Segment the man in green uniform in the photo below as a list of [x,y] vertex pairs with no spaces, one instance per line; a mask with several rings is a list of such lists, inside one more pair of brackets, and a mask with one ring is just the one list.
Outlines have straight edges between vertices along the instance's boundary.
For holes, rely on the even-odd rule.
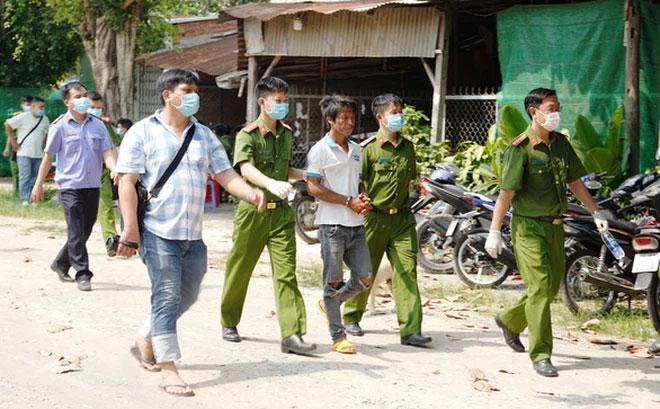
[[250,205],[241,201],[237,207],[234,219],[233,246],[228,257],[221,304],[221,321],[223,328],[223,339],[232,342],[240,342],[241,338],[236,327],[240,321],[250,277],[264,247],[268,247],[271,263],[276,306],[282,338],[281,349],[284,353],[310,354],[317,346],[303,342],[302,335],[306,334],[306,313],[303,299],[298,287],[295,274],[296,260],[295,220],[293,211],[286,201],[288,195],[293,189],[288,180],[302,179],[302,171],[290,167],[292,155],[292,129],[282,122],[288,112],[288,84],[277,77],[266,77],[257,83],[255,92],[261,113],[258,119],[241,130],[237,136],[234,151],[234,165],[239,166],[243,177],[253,186],[266,190],[267,211],[259,213]]
[[[391,94],[385,94],[376,97],[372,103],[372,112],[379,124],[379,130],[376,136],[365,144],[362,154],[362,177],[365,193],[371,200],[372,209],[365,216],[365,234],[371,259],[372,275],[377,272],[384,253],[386,254],[393,268],[392,289],[397,311],[397,317],[400,328],[401,345],[422,346],[428,344],[432,338],[421,335],[422,309],[417,280],[416,265],[417,243],[416,239],[415,220],[408,205],[408,196],[411,183],[416,177],[415,153],[413,143],[398,134],[403,125],[402,102],[398,96]],[[364,334],[359,323],[366,309],[370,289],[355,296],[345,303],[343,316],[346,332],[360,337]]]
[[[117,235],[116,226],[117,216],[113,208],[113,183],[110,172],[105,166],[101,175],[101,182],[99,202],[99,214],[98,218],[101,226],[104,243],[106,243],[106,251],[109,256],[114,257],[115,251],[108,241]],[[103,100],[101,95],[95,91],[89,91],[88,96],[91,100],[91,104],[88,113],[95,116],[103,121],[113,144],[118,147],[122,141],[116,133],[110,122],[109,117],[103,115]]]
[[554,90],[539,88],[531,91],[524,100],[525,108],[532,121],[527,130],[513,141],[504,153],[501,187],[485,247],[487,252],[494,258],[498,257],[504,245],[500,231],[506,210],[512,205],[511,231],[517,266],[524,280],[526,293],[516,305],[494,317],[497,325],[502,329],[506,343],[516,352],[524,352],[524,348],[518,336],[527,326],[529,334],[529,354],[536,372],[543,376],[554,377],[558,375],[550,360],[553,345],[550,310],[550,304],[558,292],[565,268],[564,251],[564,234],[561,217],[567,206],[566,185],[593,214],[594,220],[600,231],[607,230],[608,224],[604,215],[597,207],[580,178],[585,174],[584,168],[566,137],[555,131],[559,125],[560,104]]

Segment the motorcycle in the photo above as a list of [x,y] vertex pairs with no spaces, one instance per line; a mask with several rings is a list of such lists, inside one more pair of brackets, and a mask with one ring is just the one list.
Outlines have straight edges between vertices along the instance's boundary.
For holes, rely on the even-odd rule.
[[306,181],[300,180],[293,183],[294,191],[288,198],[289,204],[294,211],[295,215],[295,231],[302,240],[309,244],[315,244],[319,243],[319,239],[318,235],[319,227],[315,223],[315,215],[318,205],[315,198],[308,193]]
[[640,225],[654,224],[657,217],[657,203],[660,199],[660,183],[648,187],[631,200],[630,205],[621,210],[625,212],[633,211],[645,216],[636,219],[636,223],[618,220],[609,220],[609,231],[623,251],[624,256],[620,259],[616,258],[608,248],[598,232],[591,216],[574,215],[564,219],[564,228],[566,235],[565,249],[567,254],[565,275],[560,288],[560,293],[562,300],[568,309],[575,314],[580,314],[597,316],[607,314],[620,300],[630,300],[646,296],[646,289],[636,285],[637,278],[633,272],[631,261],[635,255],[633,238]]
[[633,240],[633,246],[635,253],[632,269],[632,271],[635,276],[635,288],[639,291],[645,291],[646,295],[648,312],[655,329],[660,332],[660,224],[656,224],[640,227],[637,231]]

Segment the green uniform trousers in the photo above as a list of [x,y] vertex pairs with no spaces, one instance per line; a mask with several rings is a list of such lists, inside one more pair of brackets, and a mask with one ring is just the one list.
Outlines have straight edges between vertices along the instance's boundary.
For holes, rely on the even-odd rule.
[[9,159],[10,173],[11,173],[14,196],[19,198],[18,170],[18,166],[16,161]]
[[104,241],[108,241],[108,238],[117,234],[116,227],[116,221],[117,217],[112,205],[113,199],[113,192],[112,185],[113,183],[111,179],[110,172],[107,168],[104,168],[101,176],[101,183],[99,203],[99,220],[102,230]]
[[553,343],[550,305],[557,294],[565,271],[564,232],[562,224],[554,224],[536,219],[518,216],[514,216],[511,225],[513,244],[517,267],[521,274],[526,288],[526,293],[515,306],[501,313],[500,318],[504,325],[513,332],[520,333],[527,327],[529,336],[529,354],[532,361],[536,362],[551,357]]
[[306,313],[303,298],[299,290],[295,273],[296,265],[296,248],[294,211],[287,206],[258,213],[256,207],[241,201],[237,207],[234,218],[233,237],[233,246],[228,256],[221,305],[221,322],[224,327],[236,327],[240,321],[250,278],[264,247],[268,247],[271,265],[276,308],[282,339],[297,333],[302,335],[306,333]]
[[[409,213],[403,213],[392,215],[371,211],[365,217],[365,234],[370,254],[373,277],[377,274],[384,252],[392,266],[392,291],[397,311],[397,317],[402,337],[421,332],[422,312],[420,293],[418,288],[416,266],[417,242],[414,216]],[[359,323],[365,311],[371,288],[348,300],[344,306],[343,320],[346,324]]]

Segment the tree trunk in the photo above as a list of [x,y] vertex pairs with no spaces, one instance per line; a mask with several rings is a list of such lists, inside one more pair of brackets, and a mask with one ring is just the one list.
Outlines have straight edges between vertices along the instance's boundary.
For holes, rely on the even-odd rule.
[[91,64],[96,89],[104,99],[104,114],[108,116],[114,121],[122,117],[131,118],[133,113],[134,79],[133,69],[138,20],[140,15],[141,8],[139,4],[133,3],[130,7],[131,16],[119,30],[114,30],[109,22],[103,17],[97,17],[88,12],[84,27],[84,33],[83,46]]

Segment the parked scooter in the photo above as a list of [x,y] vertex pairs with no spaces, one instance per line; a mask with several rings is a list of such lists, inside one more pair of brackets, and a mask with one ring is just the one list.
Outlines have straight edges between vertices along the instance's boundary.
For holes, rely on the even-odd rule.
[[[636,284],[638,278],[634,275],[631,261],[635,254],[633,247],[633,238],[640,224],[646,225],[655,223],[660,195],[660,182],[647,188],[631,200],[631,204],[622,210],[627,212],[632,211],[645,216],[636,218],[637,223],[617,220],[609,220],[611,239],[601,238],[590,216],[575,215],[564,219],[564,228],[567,236],[565,247],[567,256],[565,276],[560,289],[560,294],[565,305],[575,314],[594,315],[603,315],[609,312],[618,301],[646,297],[646,289]],[[619,257],[615,257],[616,247],[620,248]]]
[[315,215],[317,208],[317,203],[315,198],[308,193],[306,182],[301,180],[293,183],[294,191],[288,198],[289,204],[295,212],[295,230],[299,237],[308,244],[314,244],[319,243],[319,239],[318,234],[319,228],[315,223]]

